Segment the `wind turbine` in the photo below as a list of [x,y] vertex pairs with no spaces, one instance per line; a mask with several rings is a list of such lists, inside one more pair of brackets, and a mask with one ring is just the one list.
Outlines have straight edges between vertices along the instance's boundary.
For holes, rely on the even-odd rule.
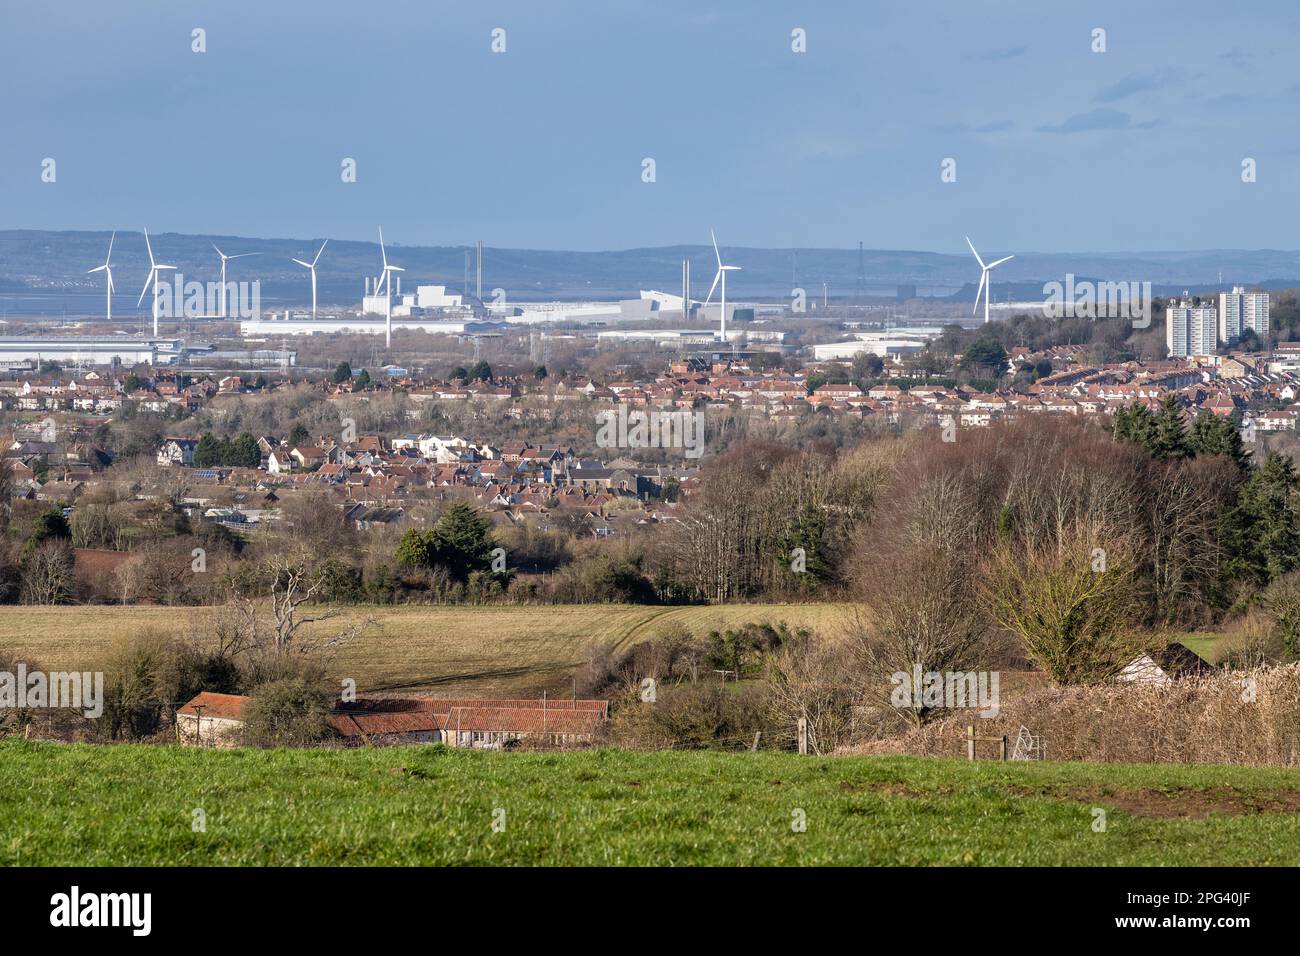
[[379,235],[383,265],[381,275],[377,280],[375,294],[379,294],[379,287],[382,283],[384,288],[386,328],[386,348],[391,348],[391,303],[392,287],[389,273],[405,271],[400,267],[388,264],[383,240],[382,227],[379,227]]
[[312,300],[312,319],[315,320],[317,316],[317,285],[316,264],[329,240],[324,240],[316,255],[310,263],[304,261],[296,258],[292,259],[293,262],[302,266],[310,270],[311,274]]
[[978,312],[980,294],[984,293],[984,320],[986,324],[990,321],[989,310],[989,298],[991,287],[991,282],[989,278],[989,272],[997,266],[1015,257],[1008,256],[986,265],[979,255],[970,239],[966,237],[968,245],[975,256],[981,267],[981,280],[972,312],[972,316]]
[[93,274],[102,271],[106,273],[107,282],[106,291],[106,321],[111,323],[111,307],[112,295],[115,290],[112,276],[111,263],[111,254],[115,238],[115,230],[111,237],[107,256],[104,264],[91,270],[86,274]]
[[714,291],[721,280],[721,295],[720,299],[721,317],[719,338],[725,345],[726,339],[726,273],[730,271],[741,271],[741,267],[723,264],[713,230],[711,228],[710,233],[718,265],[718,269],[708,295],[705,301],[706,308]]
[[158,272],[165,270],[175,270],[176,266],[157,263],[154,259],[146,228],[144,234],[148,251],[151,268],[137,304],[137,308],[142,303],[144,295],[149,289],[151,282],[153,287],[153,304],[152,308],[153,326],[153,334],[156,338],[159,334],[158,295]]
[[227,317],[226,261],[257,255],[257,253],[250,253],[228,256],[212,243],[212,246],[220,257],[221,263],[221,296],[220,311],[222,319]]

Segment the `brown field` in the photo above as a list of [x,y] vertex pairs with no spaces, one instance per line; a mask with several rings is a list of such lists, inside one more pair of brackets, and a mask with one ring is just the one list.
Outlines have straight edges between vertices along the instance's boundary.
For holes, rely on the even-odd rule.
[[[654,636],[664,627],[678,624],[697,634],[753,622],[784,623],[822,633],[833,633],[850,619],[850,607],[842,604],[756,604],[742,605],[672,607],[626,605],[452,606],[346,607],[337,618],[311,626],[316,634],[327,635],[354,622],[373,620],[358,639],[331,653],[331,672],[355,679],[361,693],[385,690],[492,695],[505,694],[570,693],[573,667],[585,661],[593,644],[623,645]],[[80,606],[72,607],[0,607],[0,648],[16,651],[51,669],[91,669],[114,642],[143,631],[201,633],[214,608]]]

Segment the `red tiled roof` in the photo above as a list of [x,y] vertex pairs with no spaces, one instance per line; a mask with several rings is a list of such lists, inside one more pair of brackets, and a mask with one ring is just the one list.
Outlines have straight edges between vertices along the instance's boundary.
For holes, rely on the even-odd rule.
[[444,726],[448,732],[463,731],[492,731],[496,732],[592,734],[601,720],[601,714],[592,710],[556,710],[549,707],[545,709],[538,707],[489,708],[456,707],[448,714]]
[[336,714],[329,717],[328,722],[333,729],[344,737],[429,732],[440,730],[445,720],[444,715],[425,712],[411,712],[381,713],[358,713]]
[[227,718],[241,720],[245,706],[249,700],[247,696],[215,693],[211,692],[201,692],[180,708],[176,713],[191,716],[200,716],[207,717]]

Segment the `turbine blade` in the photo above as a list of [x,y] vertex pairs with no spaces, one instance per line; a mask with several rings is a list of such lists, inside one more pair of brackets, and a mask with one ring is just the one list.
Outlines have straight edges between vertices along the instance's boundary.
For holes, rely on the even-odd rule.
[[1001,264],[1014,258],[1014,256],[1007,256],[989,264],[986,268],[991,269]]
[[972,311],[972,315],[977,314],[980,297],[984,289],[988,276],[987,270],[981,270],[981,279],[975,300],[975,304]]
[[218,255],[223,259],[229,258],[214,244],[216,243],[210,243],[216,252],[217,251]]
[[296,258],[291,260],[295,263],[307,268],[312,268],[312,264],[308,263]]
[[711,296],[716,289],[717,285],[723,274],[722,270],[719,269],[715,276],[704,304],[707,308],[707,306],[711,300]]
[[715,255],[720,270],[722,266],[722,261],[720,257],[720,254],[716,240],[716,236],[711,227],[710,231],[712,243],[715,251]]
[[151,267],[155,264],[147,228],[144,231],[144,235],[151,265]]
[[324,240],[322,244],[316,255],[313,260],[313,265],[318,261],[323,251],[327,244],[328,240]]
[[986,267],[982,259],[979,255],[969,237],[967,235],[966,240],[968,245],[983,270]]
[[110,244],[106,258],[106,266],[111,260],[111,254],[113,247],[115,239],[115,230],[111,235]]
[[151,270],[147,278],[137,303],[137,307],[139,307],[143,300],[144,295],[148,291],[150,283],[152,280],[155,274],[154,270]]
[[112,274],[111,269],[106,267],[108,283],[108,288],[110,293],[115,291],[115,285]]
[[92,274],[103,271],[107,269],[107,265],[101,265],[101,266],[88,270],[87,274]]

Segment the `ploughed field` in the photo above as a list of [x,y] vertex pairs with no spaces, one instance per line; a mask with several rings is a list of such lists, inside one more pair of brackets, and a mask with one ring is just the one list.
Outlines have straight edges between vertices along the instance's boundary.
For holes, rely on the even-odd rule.
[[[851,618],[848,606],[832,604],[759,604],[676,607],[590,604],[584,605],[490,606],[369,606],[341,608],[337,618],[306,626],[307,634],[328,637],[355,622],[368,622],[357,639],[331,652],[330,671],[355,679],[362,694],[391,689],[489,696],[532,695],[547,690],[568,695],[573,668],[587,659],[594,644],[620,646],[655,636],[662,629],[679,625],[697,634],[751,623],[781,623],[827,633],[839,629]],[[200,632],[210,625],[214,608],[74,606],[70,607],[0,607],[0,647],[27,655],[49,670],[91,670],[114,642],[143,631]]]
[[784,753],[480,752],[431,746],[340,750],[220,750],[144,745],[66,745],[0,740],[0,865],[408,865],[423,864],[548,865],[1300,865],[1300,771],[1235,767],[981,762],[903,757],[815,757]]

